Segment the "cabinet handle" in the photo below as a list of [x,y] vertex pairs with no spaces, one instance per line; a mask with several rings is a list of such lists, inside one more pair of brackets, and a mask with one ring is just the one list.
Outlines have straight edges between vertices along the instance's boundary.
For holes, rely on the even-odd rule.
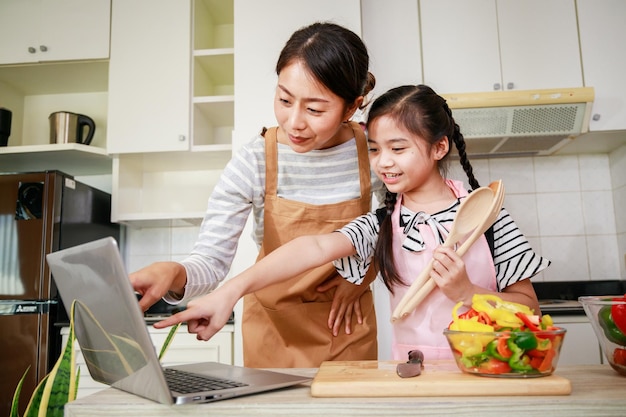
[[40,50],[43,52],[47,52],[48,49],[47,46],[43,45],[40,45]]
[[184,135],[179,135],[178,138],[179,141],[184,142],[186,140],[186,136]]
[[592,116],[592,120],[595,121],[599,121],[601,117],[601,115],[599,114],[595,114]]
[[32,47],[28,47],[28,52],[32,54],[36,53],[36,48],[35,48],[31,46]]
[[509,82],[508,84],[507,82],[507,89],[510,90],[514,89],[515,87],[514,83],[513,82]]
[[501,84],[499,83],[494,83],[493,88],[496,92],[497,91],[501,89]]

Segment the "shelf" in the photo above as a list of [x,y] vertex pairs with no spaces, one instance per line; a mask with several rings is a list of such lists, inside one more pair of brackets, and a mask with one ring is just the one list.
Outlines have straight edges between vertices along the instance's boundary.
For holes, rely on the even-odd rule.
[[64,94],[91,92],[106,92],[108,88],[108,60],[95,61],[43,63],[10,66],[12,65],[0,66],[0,82],[6,83],[25,95]]
[[228,95],[234,94],[234,55],[232,52],[228,53],[221,53],[225,50],[219,50],[219,52],[214,54],[194,55],[194,97],[199,96]]
[[117,222],[131,222],[140,227],[148,225],[165,225],[183,218],[186,223],[199,224],[204,215],[209,197],[231,155],[230,145],[224,146],[205,146],[193,152],[167,152],[144,154],[130,154],[116,155],[113,159],[114,169],[113,220]]
[[111,174],[112,168],[112,158],[107,154],[105,149],[81,144],[49,144],[47,145],[12,146],[0,148],[0,171],[5,172],[22,172],[52,170],[58,170],[74,176]]

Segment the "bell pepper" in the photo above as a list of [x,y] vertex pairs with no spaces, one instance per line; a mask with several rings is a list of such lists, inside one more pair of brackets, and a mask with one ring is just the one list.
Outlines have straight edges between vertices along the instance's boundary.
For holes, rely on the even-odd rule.
[[537,348],[538,342],[536,336],[532,332],[528,331],[523,331],[525,332],[516,333],[514,338],[514,342],[520,349],[525,350],[529,350]]
[[626,349],[618,348],[616,348],[613,353],[613,362],[618,365],[622,366],[626,366]]
[[499,339],[495,339],[493,340],[487,344],[486,351],[487,355],[500,361],[507,362],[508,362],[508,358],[506,358],[499,353],[498,349]]
[[515,343],[515,339],[510,337],[507,341],[507,344],[512,353],[512,354],[508,361],[509,365],[513,371],[523,373],[532,371],[533,367],[529,363],[530,361],[528,356],[524,355],[525,351]]
[[612,318],[614,322],[617,327],[622,333],[626,334],[626,297],[621,297],[617,298],[613,298],[613,301],[621,301],[625,304],[613,304],[611,307],[611,312]]
[[515,328],[520,327],[523,323],[520,318],[516,316],[516,312],[521,312],[528,315],[533,315],[533,311],[527,306],[517,303],[504,301],[498,296],[490,294],[475,294],[472,299],[472,307],[479,312],[484,312],[488,314],[492,321],[494,321],[498,326]]
[[626,336],[616,325],[613,319],[612,314],[612,308],[610,305],[606,305],[599,310],[598,315],[598,321],[603,330],[605,335],[609,341],[619,345],[626,346]]

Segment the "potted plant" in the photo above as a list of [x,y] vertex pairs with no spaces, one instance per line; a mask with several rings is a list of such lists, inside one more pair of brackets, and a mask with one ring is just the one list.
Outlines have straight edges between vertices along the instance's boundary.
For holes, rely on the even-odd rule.
[[[74,314],[78,302],[74,301],[71,307],[69,335],[63,351],[51,371],[42,379],[33,392],[23,417],[63,417],[65,404],[76,399],[80,370],[76,368],[74,343],[75,339],[74,328]],[[13,399],[10,417],[19,417],[18,410],[18,401],[25,376],[30,369],[26,369],[16,388]],[[163,357],[172,341],[179,325],[172,327],[159,354],[159,361]],[[82,304],[78,303],[81,308],[86,308]]]

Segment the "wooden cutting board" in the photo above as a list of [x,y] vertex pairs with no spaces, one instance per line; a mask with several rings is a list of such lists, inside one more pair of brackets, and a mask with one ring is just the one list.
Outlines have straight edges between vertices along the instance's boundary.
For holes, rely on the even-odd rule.
[[390,397],[461,396],[513,396],[536,395],[568,395],[572,392],[570,381],[555,374],[543,377],[527,378],[494,378],[462,373],[453,361],[435,361],[426,363],[420,376],[411,378],[400,378],[396,373],[397,361],[330,361],[322,363],[311,385],[311,396],[316,397]]

